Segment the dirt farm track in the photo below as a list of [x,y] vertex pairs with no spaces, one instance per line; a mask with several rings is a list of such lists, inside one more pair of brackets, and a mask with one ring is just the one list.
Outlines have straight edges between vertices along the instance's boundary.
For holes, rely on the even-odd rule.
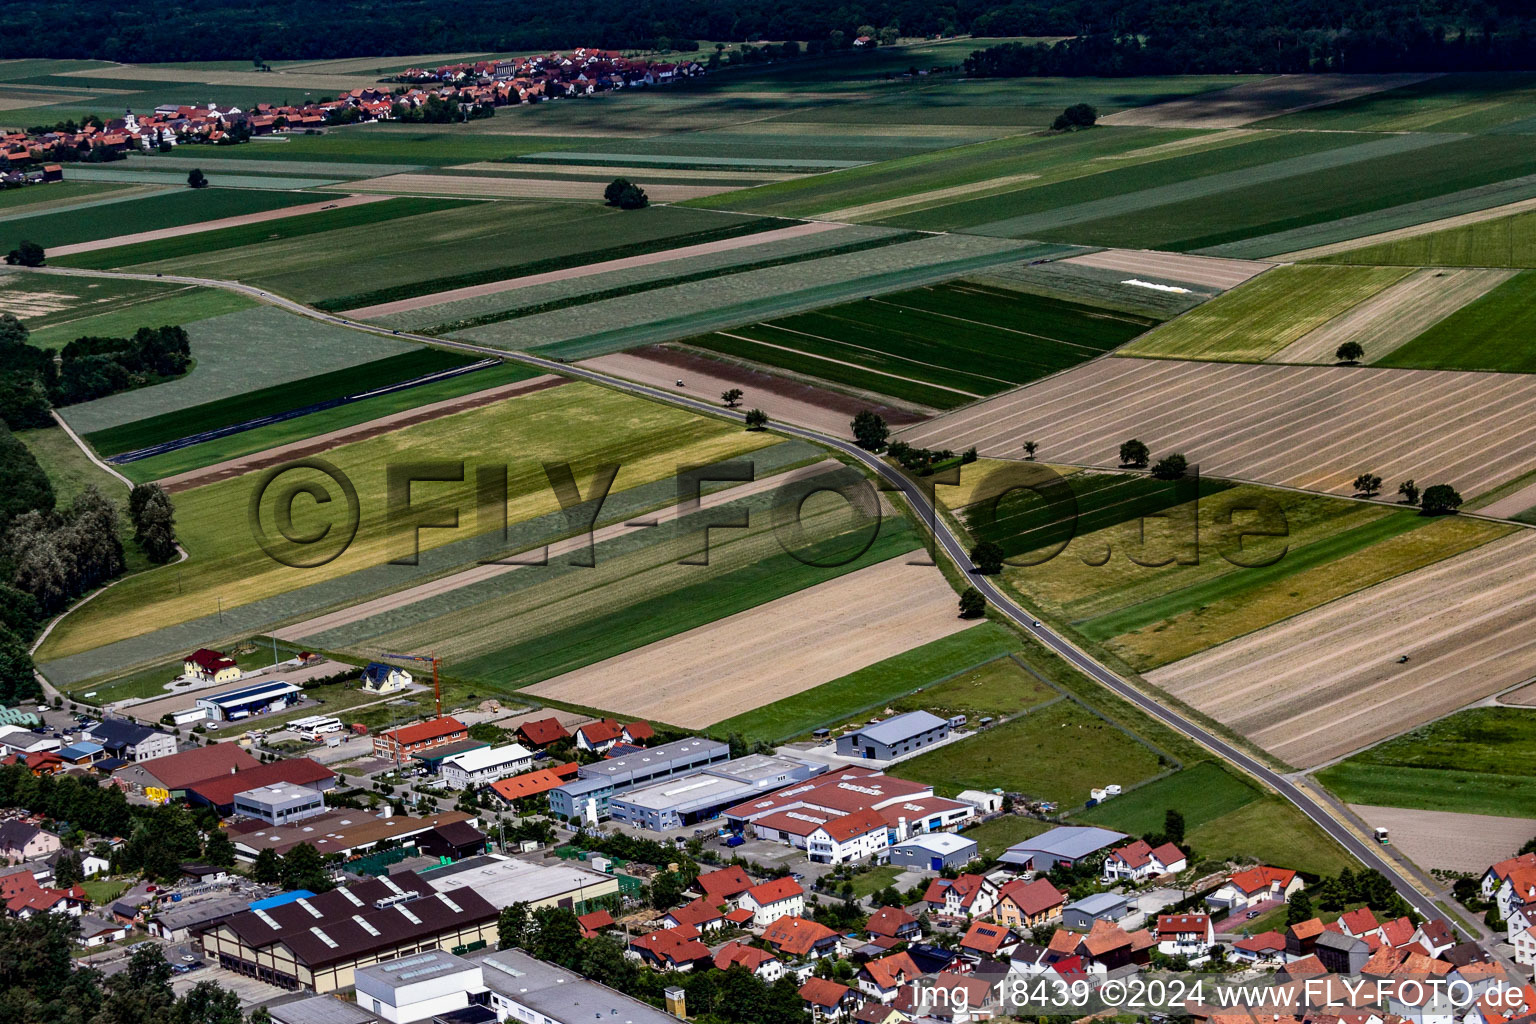
[[900,439],[915,445],[960,450],[975,445],[982,456],[1018,458],[1025,440],[1037,441],[1041,458],[1058,464],[1116,467],[1120,442],[1135,437],[1149,445],[1154,457],[1181,451],[1206,474],[1347,494],[1362,470],[1381,475],[1390,494],[1403,479],[1451,484],[1467,499],[1536,467],[1536,375],[1342,367],[1215,363],[1118,357],[1096,360],[1033,385],[1003,394],[900,432]]
[[1311,767],[1402,732],[1536,676],[1536,636],[1528,625],[1536,609],[1536,532],[1522,531],[1409,573],[1149,673],[1147,680],[1297,767]]

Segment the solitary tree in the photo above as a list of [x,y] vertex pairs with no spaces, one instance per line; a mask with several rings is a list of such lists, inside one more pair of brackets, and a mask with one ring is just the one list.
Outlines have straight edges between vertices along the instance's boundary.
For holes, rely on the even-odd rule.
[[981,592],[974,587],[967,587],[960,595],[958,604],[960,617],[966,619],[980,618],[985,614],[986,602]]
[[735,408],[744,396],[744,392],[739,388],[732,388],[722,392],[721,397],[722,401],[727,408]]
[[768,416],[765,411],[755,408],[748,411],[745,415],[746,429],[754,431],[761,430],[765,428],[768,422]]
[[129,517],[134,529],[136,542],[153,563],[164,564],[176,555],[174,508],[168,495],[160,485],[151,483],[136,485],[129,494]]
[[1163,834],[1165,841],[1178,845],[1183,843],[1185,836],[1186,826],[1184,817],[1181,812],[1173,808],[1165,809]]
[[1150,458],[1150,450],[1146,444],[1135,438],[1122,443],[1119,450],[1120,465],[1135,468],[1144,468],[1148,465]]
[[194,189],[206,188],[210,184],[207,178],[200,168],[193,168],[189,173],[187,179],[188,186]]
[[1186,457],[1180,453],[1172,453],[1159,460],[1151,470],[1152,476],[1158,479],[1171,480],[1182,478],[1187,473],[1188,465]]
[[995,575],[1002,571],[1005,554],[1002,548],[993,541],[983,541],[972,548],[970,558],[975,567],[977,573],[984,575]]
[[43,247],[37,243],[31,241],[23,240],[5,256],[5,262],[10,265],[29,267],[40,267],[44,265],[45,255]]
[[1413,480],[1409,479],[1400,483],[1397,493],[1401,496],[1403,502],[1409,505],[1414,505],[1418,504],[1420,493],[1419,489]]
[[865,409],[856,414],[850,425],[856,442],[860,447],[870,451],[877,451],[884,447],[889,436],[889,429],[883,417],[871,410]]
[[1463,498],[1448,484],[1437,484],[1424,489],[1421,496],[1420,506],[1422,515],[1438,515],[1454,513],[1463,503]]
[[1358,363],[1364,356],[1363,346],[1357,341],[1346,341],[1338,347],[1335,354],[1338,362],[1349,364]]
[[1034,461],[1038,447],[1038,443],[1031,440],[1023,443],[1023,449],[1028,460]]
[[1355,492],[1373,498],[1379,491],[1382,485],[1382,477],[1366,472],[1359,475],[1354,479],[1353,484]]
[[1063,113],[1057,116],[1052,125],[1052,129],[1058,131],[1067,131],[1090,127],[1096,123],[1097,112],[1094,107],[1086,103],[1077,103],[1066,108]]

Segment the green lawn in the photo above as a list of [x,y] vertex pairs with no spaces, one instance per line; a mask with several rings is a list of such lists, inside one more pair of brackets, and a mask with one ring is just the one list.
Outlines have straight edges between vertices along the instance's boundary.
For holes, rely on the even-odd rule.
[[1536,372],[1536,348],[1531,345],[1532,332],[1536,329],[1536,271],[1524,271],[1494,288],[1482,297],[1460,309],[1377,361],[1374,365],[1407,368],[1424,368]]
[[1408,275],[1408,269],[1360,266],[1330,267],[1298,265],[1277,267],[1171,321],[1126,347],[1124,355],[1245,362],[1258,362],[1274,355],[1311,331]]
[[1443,266],[1536,268],[1536,212],[1524,212],[1349,250],[1333,256],[1320,257],[1315,263],[1395,265],[1418,267]]
[[1294,869],[1318,875],[1336,875],[1341,869],[1358,867],[1358,863],[1338,846],[1315,824],[1294,807],[1277,796],[1267,795],[1187,831],[1185,840],[1200,860],[1220,862],[1224,860],[1251,861]]
[[865,667],[843,677],[715,724],[709,731],[718,737],[738,733],[750,741],[777,743],[885,706],[958,671],[973,671],[1018,648],[1023,641],[1005,627],[987,621],[963,631]]
[[1079,806],[1089,799],[1089,790],[1112,783],[1128,785],[1158,773],[1168,767],[1158,754],[1134,738],[1071,701],[1061,701],[995,727],[978,736],[952,743],[891,767],[889,774],[931,784],[939,792],[951,796],[963,789],[989,790],[998,787],[1034,798],[1054,801],[1063,809]]
[[[354,226],[370,226],[385,233],[391,229],[379,226],[398,219],[460,208],[466,204],[456,200],[418,197],[401,197],[252,224],[109,248],[50,260],[53,265],[94,269],[123,268],[157,261],[187,257],[264,242],[308,236]],[[312,202],[323,201],[323,197],[309,196]]]
[[926,287],[782,318],[687,340],[689,345],[940,408],[948,408],[1057,372],[1112,349],[1157,323],[1155,319],[968,282],[957,282]]
[[1173,809],[1183,814],[1187,828],[1191,829],[1245,806],[1262,795],[1249,782],[1214,762],[1205,761],[1114,798],[1075,816],[1080,821],[1115,829],[1135,836],[1162,832],[1166,810]]
[[98,907],[103,907],[115,899],[129,887],[130,882],[126,880],[102,880],[90,880],[80,883],[92,902]]
[[960,673],[942,682],[913,693],[891,704],[897,712],[925,710],[945,718],[965,714],[973,726],[980,717],[1011,715],[1058,698],[1060,693],[1010,657],[1005,656]]
[[892,865],[882,865],[856,875],[852,880],[853,890],[856,896],[861,897],[869,896],[893,883],[896,877],[901,874],[903,869]]
[[169,412],[87,434],[85,438],[100,454],[115,455],[299,407],[335,399],[478,361],[475,357],[439,349],[421,347],[354,366]]
[[1041,834],[1055,826],[1051,823],[1019,815],[1008,815],[991,820],[964,830],[962,836],[977,841],[979,854],[983,859],[993,860],[1012,845]]
[[1428,724],[1317,772],[1317,777],[1343,800],[1352,803],[1507,816],[1536,817],[1536,710],[1514,707],[1478,707]]
[[23,240],[34,241],[46,248],[73,244],[163,228],[183,226],[220,218],[267,211],[316,202],[318,197],[312,193],[206,188],[167,192],[112,205],[108,210],[93,208],[60,211],[19,220],[0,221],[0,249],[9,250]]

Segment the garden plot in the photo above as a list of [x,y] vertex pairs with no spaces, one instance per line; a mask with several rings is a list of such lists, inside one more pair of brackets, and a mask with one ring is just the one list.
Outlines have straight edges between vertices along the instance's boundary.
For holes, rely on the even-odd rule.
[[[975,625],[955,614],[955,594],[936,568],[910,565],[908,556],[900,556],[536,685],[528,691],[536,696],[669,723],[686,728],[700,728],[838,678],[854,670]],[[654,686],[636,687],[635,680],[665,680]],[[900,604],[892,606],[891,594],[901,594]]]
[[1435,77],[1428,74],[1379,74],[1371,75],[1310,74],[1278,76],[1185,98],[1133,108],[1115,113],[1101,119],[1102,124],[1211,128],[1231,128],[1283,114],[1341,102],[1365,95],[1410,85]]
[[88,433],[263,388],[304,379],[312,375],[343,369],[418,348],[414,344],[326,324],[271,307],[264,306],[186,324],[195,368],[183,378],[67,407],[60,414],[79,432]]
[[1432,720],[1536,675],[1536,639],[1528,629],[1536,598],[1536,535],[1522,531],[1461,555],[1396,578],[1147,674],[1148,681],[1262,746],[1287,763],[1303,767],[1316,765]]
[[1107,467],[1117,466],[1119,443],[1134,437],[1150,445],[1154,456],[1181,451],[1206,474],[1347,494],[1362,470],[1381,475],[1390,491],[1402,480],[1451,484],[1468,499],[1536,467],[1536,380],[1526,375],[1260,364],[1243,365],[1115,358],[1094,361],[1040,382],[901,431],[898,438],[916,445],[960,450],[975,445],[982,455],[1016,457],[1024,440],[1038,442],[1040,457],[1058,463]]
[[1515,274],[1515,270],[1480,269],[1439,270],[1425,269],[1413,273],[1311,331],[1268,358],[1277,363],[1334,363],[1338,347],[1351,341],[1361,344],[1366,354],[1362,362],[1375,363],[1462,307],[1473,302]]

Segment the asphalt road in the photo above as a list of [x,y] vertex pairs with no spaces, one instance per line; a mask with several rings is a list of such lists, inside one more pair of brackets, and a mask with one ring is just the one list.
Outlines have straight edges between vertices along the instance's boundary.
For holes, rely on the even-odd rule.
[[[774,422],[774,431],[808,440],[852,456],[904,497],[925,521],[944,550],[994,608],[1095,681],[1278,792],[1362,863],[1391,879],[1401,896],[1426,919],[1446,916],[1373,844],[1364,841],[1284,776],[1199,725],[1157,702],[1050,630],[1012,600],[987,577],[976,573],[963,543],[936,512],[931,501],[910,477],[850,442],[798,426]],[[478,354],[495,356],[717,416],[744,421],[744,413],[722,408],[718,401],[695,398],[682,389],[669,390],[631,382],[552,359],[485,346],[375,327],[311,308],[249,285],[213,279],[46,268],[29,272],[153,280],[223,288],[247,294],[288,311],[321,321]]]

